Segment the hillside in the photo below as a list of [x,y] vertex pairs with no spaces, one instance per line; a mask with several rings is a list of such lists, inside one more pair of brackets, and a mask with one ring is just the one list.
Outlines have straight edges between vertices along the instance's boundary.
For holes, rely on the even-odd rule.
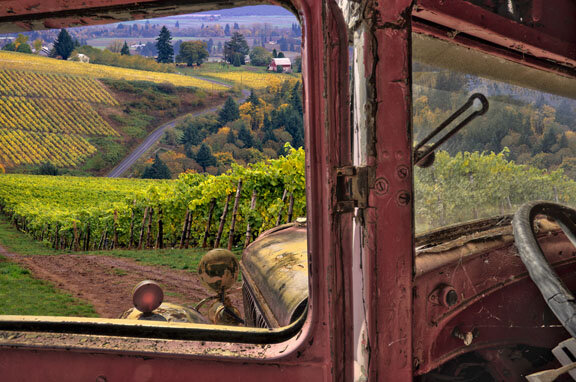
[[[261,160],[275,158],[284,154],[286,142],[296,148],[304,146],[304,128],[303,117],[302,84],[298,76],[234,71],[220,74],[229,75],[233,79],[239,79],[245,76],[266,79],[268,85],[264,87],[264,81],[257,81],[261,86],[252,90],[250,97],[240,104],[230,99],[215,113],[196,117],[188,116],[176,126],[175,130],[166,134],[158,157],[168,166],[170,173],[174,176],[189,169],[212,174],[222,174],[236,164],[244,165],[257,162]],[[136,174],[142,174],[145,170],[141,164],[136,170]],[[152,163],[151,158],[146,164]]]
[[211,90],[220,91],[226,87],[189,76],[162,73],[158,73],[57,60],[43,57],[0,51],[0,164],[12,172],[29,171],[30,167],[49,162],[58,167],[99,174],[112,167],[153,128],[160,123],[213,102],[219,102],[219,95]]
[[103,78],[131,81],[145,81],[159,83],[169,83],[174,86],[191,87],[195,87],[201,89],[219,91],[226,90],[226,87],[196,78],[182,75],[167,73],[161,73],[93,64],[87,64],[79,62],[57,60],[50,58],[27,54],[4,51],[0,51],[0,70],[23,70],[43,73],[60,74],[105,79]]

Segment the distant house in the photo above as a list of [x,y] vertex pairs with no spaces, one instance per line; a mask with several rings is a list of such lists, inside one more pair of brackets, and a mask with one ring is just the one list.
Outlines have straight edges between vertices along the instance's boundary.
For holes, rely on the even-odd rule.
[[276,72],[279,65],[280,66],[282,67],[284,72],[289,73],[293,72],[292,71],[292,67],[291,60],[288,58],[273,58],[268,68],[268,71],[272,71]]
[[42,46],[41,50],[36,54],[39,54],[41,56],[45,56],[45,57],[49,56],[51,51],[53,48],[53,44],[49,44],[48,46]]
[[88,63],[90,62],[90,58],[86,55],[79,53],[72,57],[69,57],[68,60],[71,61],[75,61],[83,63]]

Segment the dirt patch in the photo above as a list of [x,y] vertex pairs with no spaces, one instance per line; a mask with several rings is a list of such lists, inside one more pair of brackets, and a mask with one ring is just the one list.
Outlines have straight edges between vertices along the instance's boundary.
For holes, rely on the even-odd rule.
[[[119,258],[102,255],[83,255],[75,254],[53,255],[33,255],[27,256],[10,253],[0,246],[0,255],[30,270],[34,277],[51,282],[57,289],[65,291],[82,300],[91,303],[101,318],[117,318],[126,310],[132,307],[132,288],[143,280],[153,280],[159,283],[163,288],[165,296],[164,301],[171,302],[187,306],[193,306],[202,299],[210,295],[209,291],[204,288],[197,274],[188,271],[176,270],[161,266],[150,266],[140,264],[130,259]],[[243,313],[241,293],[232,293],[230,297],[234,305]]]

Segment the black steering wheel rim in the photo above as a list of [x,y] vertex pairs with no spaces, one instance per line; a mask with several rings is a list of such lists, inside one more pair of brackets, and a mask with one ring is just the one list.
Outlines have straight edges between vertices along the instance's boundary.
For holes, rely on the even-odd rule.
[[536,238],[536,234],[533,230],[535,217],[540,214],[553,218],[557,222],[572,244],[576,246],[576,210],[561,204],[542,201],[526,203],[517,210],[512,221],[515,243],[521,258],[528,271],[531,278],[539,289],[549,307],[572,337],[576,337],[576,302],[572,293],[558,276],[547,260]]

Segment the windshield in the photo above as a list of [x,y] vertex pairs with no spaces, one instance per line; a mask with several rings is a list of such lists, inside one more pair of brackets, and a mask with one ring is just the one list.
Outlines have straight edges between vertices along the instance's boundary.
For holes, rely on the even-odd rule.
[[[497,80],[467,72],[464,65],[454,65],[458,68],[435,65],[428,60],[424,63],[417,58],[413,63],[413,120],[415,145],[468,101],[471,94],[480,93],[488,99],[489,109],[485,114],[477,117],[437,149],[433,166],[423,168],[415,167],[415,215],[416,231],[420,232],[471,220],[512,213],[523,203],[532,200],[547,200],[573,205],[576,198],[576,101],[571,98]],[[453,127],[474,111],[473,106],[446,129]],[[493,64],[489,70],[497,72],[498,67]]]

